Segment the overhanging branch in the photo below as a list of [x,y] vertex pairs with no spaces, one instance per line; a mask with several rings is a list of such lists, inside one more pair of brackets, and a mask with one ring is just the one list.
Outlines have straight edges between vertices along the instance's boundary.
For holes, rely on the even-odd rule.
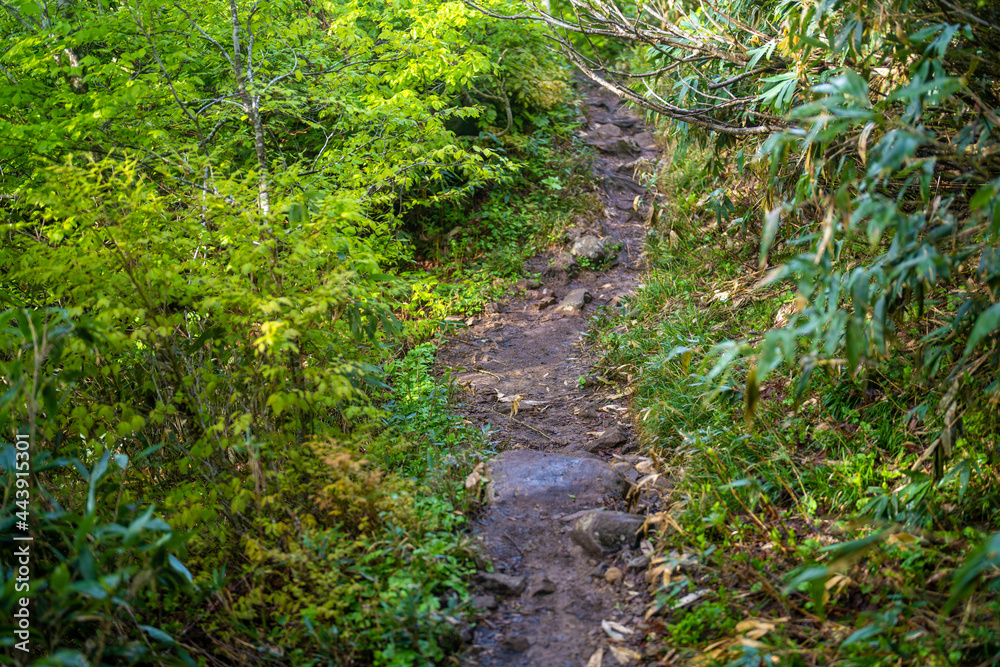
[[[721,80],[700,88],[689,87],[695,98],[710,103],[691,106],[672,104],[651,91],[650,81],[685,66],[693,67],[695,63],[716,63],[716,69],[745,70],[753,57],[735,34],[726,33],[718,21],[709,21],[720,34],[699,35],[669,20],[649,4],[641,5],[634,16],[627,15],[615,0],[571,0],[571,16],[557,16],[531,1],[528,5],[532,11],[515,15],[501,14],[481,6],[474,0],[463,0],[466,5],[488,16],[502,20],[540,22],[547,28],[547,36],[559,45],[557,50],[595,83],[639,107],[672,119],[708,130],[736,136],[766,135],[786,128],[784,122],[756,110],[760,98],[753,94],[723,92],[733,98],[728,100],[703,92],[724,89],[774,69],[775,65],[765,65],[731,75],[725,72]],[[571,35],[580,35],[589,42],[591,37],[606,38],[652,48],[669,62],[642,72],[630,72],[612,66],[598,55],[586,55],[570,41]],[[758,30],[741,24],[720,13],[721,21],[755,38],[769,38]],[[646,94],[636,91],[628,81],[644,81],[648,90]],[[748,115],[757,118],[751,126],[742,124]],[[696,69],[697,75],[710,81],[700,69]],[[721,100],[720,104],[710,104],[714,100]],[[598,52],[591,42],[591,51]]]

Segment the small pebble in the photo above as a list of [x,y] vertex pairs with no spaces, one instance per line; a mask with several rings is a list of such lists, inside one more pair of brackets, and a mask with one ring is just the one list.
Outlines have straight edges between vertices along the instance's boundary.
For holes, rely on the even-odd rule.
[[611,567],[605,572],[604,577],[609,584],[616,585],[623,580],[623,574],[621,570],[617,567]]
[[647,556],[643,555],[631,559],[628,561],[627,566],[630,570],[638,570],[646,568],[650,564],[650,560]]
[[531,593],[532,596],[545,595],[551,594],[557,592],[557,585],[553,581],[546,577],[545,576],[538,584]]

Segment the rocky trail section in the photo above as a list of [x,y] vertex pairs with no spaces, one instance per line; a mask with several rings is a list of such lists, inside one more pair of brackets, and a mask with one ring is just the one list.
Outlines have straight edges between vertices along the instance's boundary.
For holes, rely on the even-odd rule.
[[605,210],[590,224],[569,229],[564,250],[547,253],[528,261],[524,277],[507,302],[491,304],[484,316],[459,325],[437,359],[469,393],[461,409],[473,423],[490,427],[492,444],[500,453],[487,464],[486,507],[473,529],[496,571],[478,574],[476,603],[483,613],[462,663],[468,667],[521,666],[556,667],[607,667],[653,663],[640,642],[646,633],[648,544],[643,543],[644,514],[655,501],[655,492],[636,493],[635,482],[649,471],[650,461],[632,454],[631,415],[622,390],[593,377],[583,334],[587,331],[586,316],[600,306],[615,307],[641,278],[645,211],[636,198],[645,193],[635,174],[659,158],[651,133],[638,118],[607,93],[595,88],[587,101],[586,141],[597,149],[594,172]]

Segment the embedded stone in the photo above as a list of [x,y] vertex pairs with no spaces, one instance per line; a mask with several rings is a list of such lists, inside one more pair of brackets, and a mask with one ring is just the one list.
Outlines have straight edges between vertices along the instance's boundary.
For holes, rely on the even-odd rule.
[[655,137],[652,132],[644,131],[633,136],[633,140],[640,146],[644,148],[655,148],[656,144]]
[[527,450],[508,450],[498,455],[487,464],[486,476],[489,480],[486,493],[487,501],[492,504],[500,504],[516,498],[530,497],[540,504],[562,502],[572,494],[577,506],[592,507],[600,504],[601,496],[611,493],[622,497],[629,487],[628,481],[607,463],[597,458],[587,458]]
[[479,583],[486,590],[499,595],[510,596],[516,596],[521,594],[525,590],[527,583],[525,578],[499,573],[492,573],[480,572],[477,576]]
[[555,305],[558,301],[555,296],[550,295],[542,298],[532,304],[531,303],[531,308],[540,311]]
[[588,451],[594,451],[613,448],[628,442],[628,434],[619,426],[615,425],[608,429],[594,441],[588,444],[586,447]]
[[571,248],[571,253],[576,257],[585,259],[596,262],[605,259],[607,255],[607,251],[604,242],[594,236],[586,235],[577,239],[573,244]]
[[586,304],[592,300],[591,294],[584,288],[580,288],[572,291],[564,297],[562,301],[559,305],[556,310],[561,312],[578,313],[582,311]]
[[560,286],[568,285],[571,281],[571,277],[570,272],[563,268],[555,266],[549,266],[541,271],[541,279],[546,284],[552,284]]
[[578,519],[571,533],[571,538],[588,553],[597,557],[601,557],[627,546],[636,547],[640,539],[640,531],[645,521],[643,516],[622,512],[603,510],[596,510],[586,514]]
[[621,128],[614,124],[598,125],[593,132],[593,134],[596,138],[604,140],[616,138],[622,136]]
[[575,272],[579,267],[576,259],[573,254],[564,251],[559,253],[553,258],[552,265],[556,267],[564,269],[571,273]]
[[532,597],[537,596],[553,594],[557,591],[557,584],[546,576],[543,576],[537,583],[532,586],[530,594]]

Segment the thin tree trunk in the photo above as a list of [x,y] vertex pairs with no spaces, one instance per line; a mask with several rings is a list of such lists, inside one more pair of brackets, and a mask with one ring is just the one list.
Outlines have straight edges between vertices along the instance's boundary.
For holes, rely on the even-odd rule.
[[242,55],[240,43],[240,21],[236,0],[229,0],[233,33],[233,66],[235,70],[237,85],[237,92],[254,132],[254,144],[259,170],[259,186],[258,205],[266,217],[270,215],[270,177],[265,144],[265,134],[259,111],[259,97],[252,94],[247,85],[247,75],[252,76],[252,72],[244,72],[242,64]]

